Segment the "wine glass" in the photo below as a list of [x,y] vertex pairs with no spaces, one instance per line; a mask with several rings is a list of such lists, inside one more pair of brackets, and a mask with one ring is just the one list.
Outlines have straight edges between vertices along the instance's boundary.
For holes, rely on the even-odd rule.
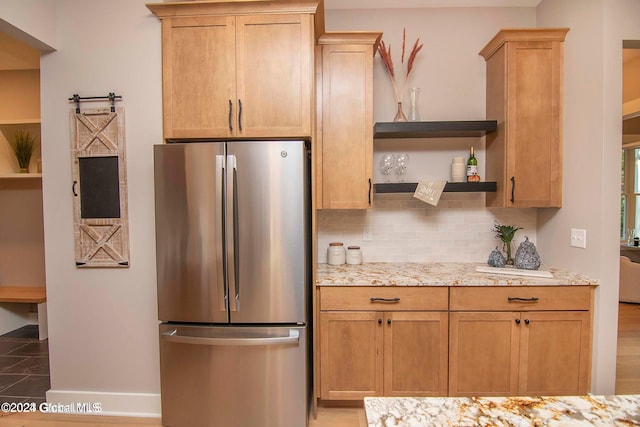
[[636,230],[634,229],[627,229],[627,243],[629,246],[633,246],[634,244],[634,238],[636,235]]
[[395,170],[396,174],[398,177],[398,182],[403,182],[403,176],[408,165],[409,161],[409,155],[405,153],[401,153],[403,154],[398,154],[396,157],[396,163]]
[[390,182],[391,180],[389,176],[391,172],[394,167],[395,161],[395,155],[388,153],[382,156],[380,163],[380,168],[381,172],[385,177],[385,182]]

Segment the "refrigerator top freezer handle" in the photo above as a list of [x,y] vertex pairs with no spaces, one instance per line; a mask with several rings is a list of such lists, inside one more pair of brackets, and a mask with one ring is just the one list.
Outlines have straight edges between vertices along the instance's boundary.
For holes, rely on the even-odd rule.
[[185,344],[201,345],[224,346],[259,346],[272,345],[295,344],[299,344],[299,330],[290,328],[288,336],[282,337],[268,337],[246,338],[217,338],[199,337],[178,335],[177,328],[170,331],[162,333],[162,339],[171,342]]

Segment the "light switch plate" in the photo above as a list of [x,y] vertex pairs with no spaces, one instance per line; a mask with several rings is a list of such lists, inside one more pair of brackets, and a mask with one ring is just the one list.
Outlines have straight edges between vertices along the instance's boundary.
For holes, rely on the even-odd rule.
[[365,226],[364,225],[363,230],[362,240],[368,242],[368,241],[372,241],[372,233],[373,235],[372,227],[370,226]]
[[571,246],[573,247],[582,248],[586,248],[586,230],[584,229],[573,229],[572,227],[571,232]]

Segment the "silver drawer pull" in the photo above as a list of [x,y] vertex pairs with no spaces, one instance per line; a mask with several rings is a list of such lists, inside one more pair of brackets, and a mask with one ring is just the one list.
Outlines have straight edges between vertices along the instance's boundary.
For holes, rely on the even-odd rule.
[[371,302],[380,302],[391,303],[395,303],[400,301],[400,298],[398,297],[392,298],[372,297],[370,299]]
[[536,302],[540,299],[537,297],[524,298],[518,297],[508,297],[508,301],[511,302]]

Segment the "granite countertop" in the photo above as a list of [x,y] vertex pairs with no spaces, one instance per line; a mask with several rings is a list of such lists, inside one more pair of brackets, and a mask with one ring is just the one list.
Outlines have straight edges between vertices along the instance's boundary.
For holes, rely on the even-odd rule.
[[348,265],[334,266],[326,264],[318,264],[316,285],[321,286],[523,286],[598,285],[598,281],[589,278],[581,274],[573,273],[542,265],[540,269],[552,272],[553,278],[529,277],[475,272],[476,266],[487,266],[483,263],[459,263],[449,262],[415,263],[393,262],[389,263],[377,262],[357,265]]
[[617,396],[573,396],[551,397],[495,397],[489,398],[439,397],[423,398],[380,398],[368,397],[363,399],[368,427],[409,427],[428,426],[432,427],[445,426],[516,426],[520,427],[531,426],[602,426],[640,426],[640,395],[619,395]]

